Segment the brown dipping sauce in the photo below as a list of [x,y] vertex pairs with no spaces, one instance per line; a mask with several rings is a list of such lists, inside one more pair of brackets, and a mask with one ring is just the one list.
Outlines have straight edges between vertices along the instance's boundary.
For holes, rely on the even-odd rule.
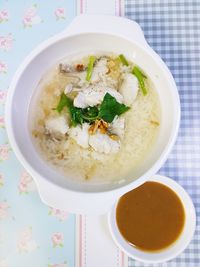
[[147,251],[154,251],[161,250],[171,245],[180,235],[183,229],[185,221],[185,214],[183,205],[177,194],[168,187],[158,182],[146,182],[141,186],[123,195],[119,200],[116,212],[116,219],[119,230],[124,238],[132,245],[139,249]]

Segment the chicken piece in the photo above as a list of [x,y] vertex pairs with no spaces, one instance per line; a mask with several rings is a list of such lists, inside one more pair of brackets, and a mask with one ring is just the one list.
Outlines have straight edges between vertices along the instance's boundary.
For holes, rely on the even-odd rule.
[[133,74],[129,73],[128,74],[124,74],[123,78],[124,78],[121,86],[119,90],[119,92],[123,95],[124,99],[124,103],[129,106],[133,104],[134,101],[137,96],[137,95],[139,88],[138,81],[136,77]]
[[74,100],[74,106],[81,108],[85,108],[89,106],[95,106],[101,103],[106,93],[108,93],[114,97],[117,101],[117,102],[122,103],[123,99],[123,96],[118,92],[114,89],[110,88],[105,88],[105,89],[99,86],[95,86],[97,87],[89,87],[85,89],[85,90],[78,93]]
[[77,127],[72,127],[70,130],[70,134],[69,132],[70,137],[74,139],[77,143],[78,144],[82,147],[84,148],[88,148],[89,144],[89,132],[88,134],[89,124],[87,123],[83,123],[81,127],[81,125],[75,126]]
[[103,77],[108,71],[107,63],[107,59],[105,58],[100,58],[95,65],[92,73],[91,82],[96,82],[100,81]]
[[120,117],[116,116],[112,123],[110,125],[108,129],[111,133],[116,135],[120,137],[121,138],[123,138],[124,134],[125,124],[125,119],[122,117]]
[[120,141],[116,141],[111,138],[106,134],[102,134],[99,132],[98,132],[95,134],[90,136],[89,139],[89,144],[96,152],[108,154],[113,153],[117,153],[120,148]]
[[47,131],[51,134],[55,134],[55,135],[59,134],[63,135],[67,133],[69,129],[69,126],[64,116],[58,116],[60,117],[55,117],[47,119],[45,123],[45,127]]

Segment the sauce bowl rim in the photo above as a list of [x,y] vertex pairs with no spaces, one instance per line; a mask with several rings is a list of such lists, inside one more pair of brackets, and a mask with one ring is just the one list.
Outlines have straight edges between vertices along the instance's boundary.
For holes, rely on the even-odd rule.
[[192,200],[188,194],[182,186],[172,179],[165,176],[159,175],[155,175],[146,181],[156,182],[160,183],[168,187],[175,192],[180,199],[184,208],[185,214],[185,221],[183,229],[180,235],[176,241],[166,248],[155,252],[141,250],[130,245],[124,238],[121,234],[118,228],[116,220],[116,209],[118,204],[118,200],[115,204],[108,215],[108,219],[109,229],[111,233],[113,239],[119,248],[125,252],[129,257],[138,261],[146,263],[160,263],[165,262],[171,260],[176,257],[182,252],[184,251],[191,241],[195,231],[196,225],[196,215],[194,206]]

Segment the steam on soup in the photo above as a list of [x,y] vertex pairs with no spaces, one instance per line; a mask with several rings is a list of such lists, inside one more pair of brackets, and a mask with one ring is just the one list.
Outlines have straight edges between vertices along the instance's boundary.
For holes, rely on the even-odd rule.
[[147,75],[133,62],[129,61],[122,55],[103,53],[97,53],[84,56],[69,57],[57,64],[44,76],[37,89],[32,101],[30,116],[31,128],[34,142],[45,159],[60,172],[76,181],[84,181],[88,183],[98,183],[121,182],[132,173],[134,176],[134,170],[145,161],[154,144],[159,130],[160,118],[159,98]]

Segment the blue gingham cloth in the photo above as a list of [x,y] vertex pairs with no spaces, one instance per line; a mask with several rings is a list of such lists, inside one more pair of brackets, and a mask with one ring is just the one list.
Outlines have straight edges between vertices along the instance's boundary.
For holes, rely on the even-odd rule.
[[[196,209],[197,219],[197,226],[194,238],[185,251],[177,258],[167,263],[151,265],[150,266],[175,267],[200,267],[200,1],[184,0],[151,0],[141,1],[126,0],[125,5],[125,16],[138,22],[144,31],[145,37],[151,46],[163,59],[170,69],[175,79],[179,92],[181,103],[181,123],[177,140],[173,150],[165,164],[159,172],[176,180],[185,188],[192,198]],[[129,260],[129,266],[133,267],[137,266],[141,267],[149,265],[139,263],[133,260]]]

